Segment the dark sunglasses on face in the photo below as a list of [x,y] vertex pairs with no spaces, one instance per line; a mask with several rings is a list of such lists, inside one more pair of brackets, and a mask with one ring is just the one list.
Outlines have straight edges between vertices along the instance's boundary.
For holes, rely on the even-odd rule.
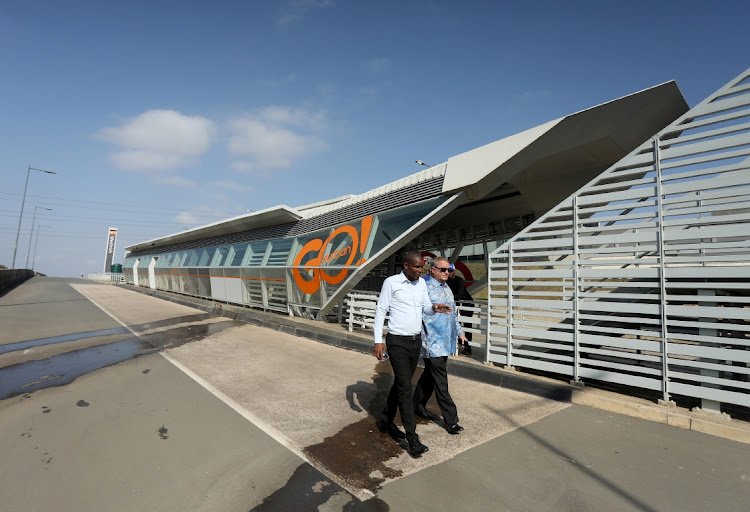
[[444,272],[450,272],[450,268],[446,267],[447,268],[437,267],[432,267],[439,271]]

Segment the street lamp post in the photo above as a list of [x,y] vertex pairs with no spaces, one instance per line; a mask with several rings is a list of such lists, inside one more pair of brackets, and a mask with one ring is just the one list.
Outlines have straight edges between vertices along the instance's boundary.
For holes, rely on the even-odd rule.
[[32,269],[36,268],[35,267],[35,257],[36,251],[38,244],[39,232],[41,228],[49,228],[52,226],[44,226],[41,225],[37,226],[37,232],[35,244],[34,248],[34,252],[32,260]]
[[27,170],[27,174],[22,202],[21,209],[17,231],[17,235],[15,240],[12,264],[11,268],[15,269],[15,263],[18,246],[18,242],[25,201],[26,193],[27,190],[30,172],[32,170],[52,174],[57,174],[53,171],[33,168],[29,165]]
[[26,268],[28,268],[29,258],[31,251],[31,244],[33,237],[34,232],[35,218],[37,209],[41,209],[51,211],[53,210],[51,208],[41,207],[37,206],[39,205],[35,205],[34,213],[32,221],[32,229],[29,240],[29,246],[27,252],[26,264]]
[[431,167],[431,166],[427,164],[420,160],[415,160],[415,164],[416,163],[420,165],[428,167],[428,168]]

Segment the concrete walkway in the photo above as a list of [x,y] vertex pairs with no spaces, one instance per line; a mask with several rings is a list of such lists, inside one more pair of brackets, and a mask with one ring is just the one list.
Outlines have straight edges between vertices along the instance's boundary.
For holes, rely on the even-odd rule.
[[[0,449],[5,456],[0,472],[2,510],[514,510],[745,510],[750,496],[750,445],[671,426],[573,404],[553,383],[513,376],[501,381],[477,378],[492,370],[477,364],[451,361],[451,390],[466,432],[450,437],[438,423],[422,421],[417,429],[430,451],[419,459],[410,458],[398,444],[375,429],[374,415],[379,412],[392,379],[390,367],[357,350],[347,350],[283,332],[210,315],[201,310],[134,292],[130,287],[99,285],[84,281],[34,278],[0,299],[0,384],[9,398],[0,401]],[[60,360],[96,360],[97,353],[111,364],[88,370],[61,369]],[[302,322],[293,327],[315,335],[319,326]],[[343,335],[339,343],[356,343]],[[117,352],[122,360],[105,359]],[[68,382],[66,372],[79,373]]]

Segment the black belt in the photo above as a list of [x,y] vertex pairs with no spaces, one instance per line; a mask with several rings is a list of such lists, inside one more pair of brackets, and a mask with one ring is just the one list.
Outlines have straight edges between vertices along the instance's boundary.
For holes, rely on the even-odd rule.
[[420,339],[421,339],[421,333],[416,334],[412,335],[403,335],[388,333],[388,335],[404,339],[408,339],[414,341]]

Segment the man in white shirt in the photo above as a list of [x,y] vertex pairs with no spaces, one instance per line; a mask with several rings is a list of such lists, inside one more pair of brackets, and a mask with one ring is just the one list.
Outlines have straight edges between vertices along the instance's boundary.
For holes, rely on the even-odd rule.
[[[429,448],[421,443],[416,433],[416,424],[412,393],[411,379],[416,368],[422,346],[421,335],[423,314],[447,313],[451,311],[448,305],[431,303],[424,280],[419,279],[425,261],[419,253],[411,251],[406,254],[404,260],[404,270],[399,274],[387,278],[383,284],[377,305],[374,322],[374,355],[382,362],[386,346],[394,374],[394,383],[389,393],[379,426],[380,431],[389,433],[394,439],[407,439],[412,455],[419,456]],[[399,409],[405,434],[393,423],[397,409]],[[387,312],[390,316],[385,345],[383,341],[383,324]]]

